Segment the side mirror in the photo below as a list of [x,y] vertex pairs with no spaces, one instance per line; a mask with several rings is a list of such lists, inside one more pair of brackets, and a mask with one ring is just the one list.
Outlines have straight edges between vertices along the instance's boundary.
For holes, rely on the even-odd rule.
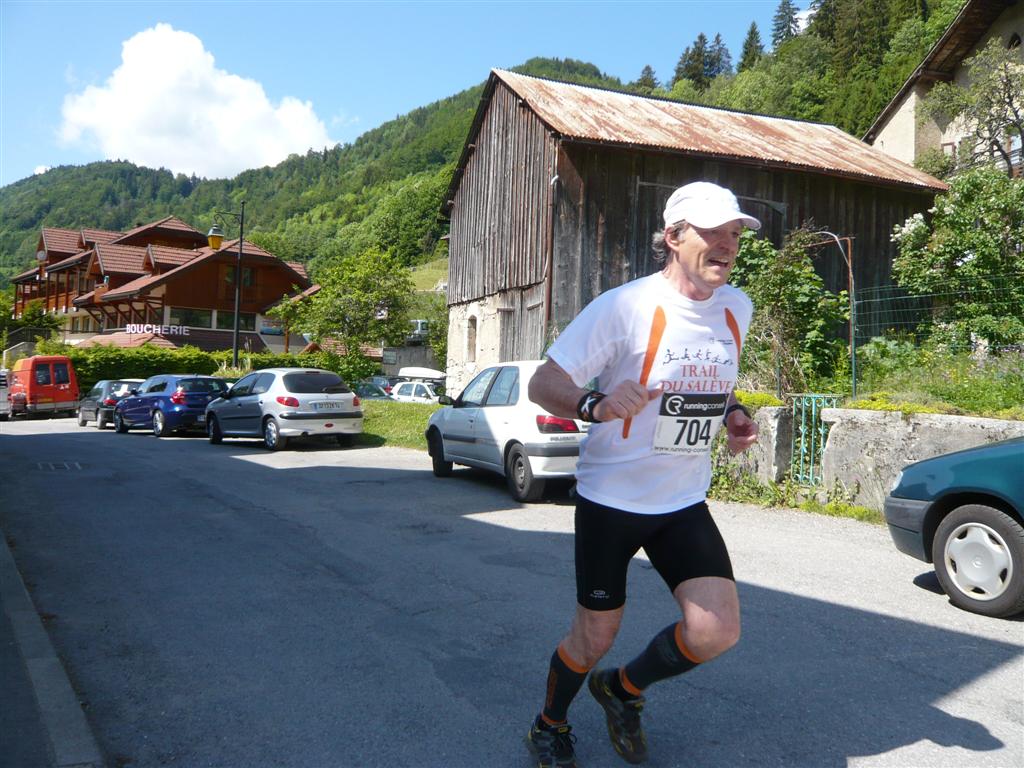
[[229,389],[220,392],[218,396],[223,399],[230,399],[233,395],[233,390],[229,388]]
[[438,402],[443,405],[454,405],[454,401],[449,395],[443,394],[438,397]]
[[136,387],[135,389],[132,389],[128,390],[128,394],[133,396],[138,395],[139,391]]

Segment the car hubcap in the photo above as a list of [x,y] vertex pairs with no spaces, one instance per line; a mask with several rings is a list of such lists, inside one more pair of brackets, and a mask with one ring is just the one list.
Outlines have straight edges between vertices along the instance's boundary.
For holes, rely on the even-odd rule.
[[524,487],[525,483],[526,474],[524,462],[521,457],[517,457],[514,462],[513,469],[514,477],[517,487],[521,489]]
[[973,522],[964,524],[955,529],[947,541],[944,554],[946,567],[954,586],[972,599],[984,601],[992,600],[1003,594],[1013,576],[1013,564],[1008,545],[994,529],[980,523]]

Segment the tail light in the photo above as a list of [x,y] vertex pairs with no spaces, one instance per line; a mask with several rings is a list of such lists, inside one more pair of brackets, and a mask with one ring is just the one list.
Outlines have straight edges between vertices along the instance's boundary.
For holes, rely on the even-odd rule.
[[186,396],[184,391],[182,388],[178,388],[170,397],[171,402],[176,405],[182,405],[186,404]]
[[277,402],[283,406],[297,408],[300,404],[297,398],[293,397],[283,396],[278,396],[276,399]]
[[579,430],[574,420],[548,415],[536,415],[536,421],[538,429],[541,433],[577,433]]
[[108,397],[103,400],[103,405],[108,406],[113,406],[117,404],[117,399],[110,397]]
[[354,394],[353,399],[353,406],[356,407],[360,406],[361,402],[358,396]]

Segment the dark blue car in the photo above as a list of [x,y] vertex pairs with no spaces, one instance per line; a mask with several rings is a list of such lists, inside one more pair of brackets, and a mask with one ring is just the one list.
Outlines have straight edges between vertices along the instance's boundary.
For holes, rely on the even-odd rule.
[[206,431],[205,410],[208,403],[222,395],[228,389],[225,380],[213,376],[194,374],[166,374],[151,377],[140,384],[134,393],[116,403],[113,415],[115,430],[122,434],[133,428],[152,429],[154,436],[163,437],[175,432],[189,430]]

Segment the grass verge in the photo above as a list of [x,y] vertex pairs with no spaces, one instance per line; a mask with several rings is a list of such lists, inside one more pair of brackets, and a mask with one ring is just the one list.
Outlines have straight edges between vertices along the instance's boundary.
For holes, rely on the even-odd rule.
[[364,415],[364,430],[357,440],[357,444],[369,446],[390,446],[426,450],[426,443],[424,433],[430,414],[442,406],[414,403],[409,403],[381,400],[364,400],[362,403]]

